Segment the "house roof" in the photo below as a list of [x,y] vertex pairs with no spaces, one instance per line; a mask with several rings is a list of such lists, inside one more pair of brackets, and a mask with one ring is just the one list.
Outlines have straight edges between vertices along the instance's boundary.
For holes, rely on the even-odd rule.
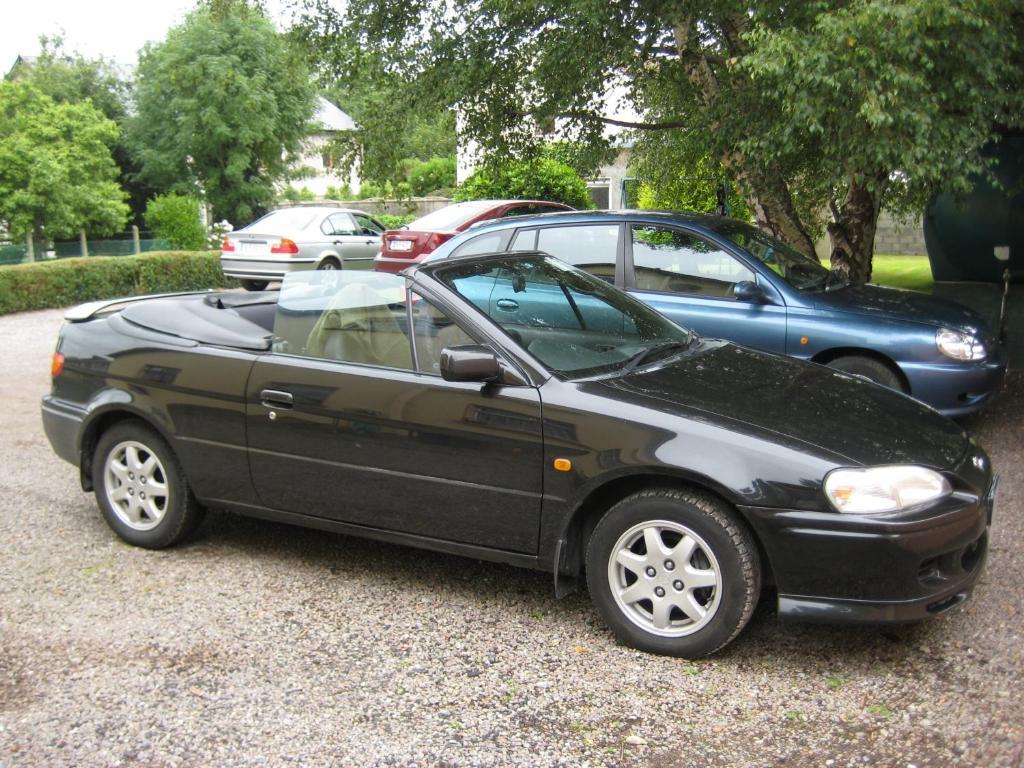
[[316,114],[315,112],[314,121],[323,131],[351,131],[357,128],[356,123],[349,115],[323,97],[318,95]]

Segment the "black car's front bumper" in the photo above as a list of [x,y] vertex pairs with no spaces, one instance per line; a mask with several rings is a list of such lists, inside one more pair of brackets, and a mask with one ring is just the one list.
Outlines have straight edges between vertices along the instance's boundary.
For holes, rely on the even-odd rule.
[[892,623],[920,621],[963,603],[970,595],[984,567],[996,485],[993,481],[984,497],[958,492],[930,509],[903,515],[843,515],[838,513],[756,508],[744,508],[765,549],[778,590],[778,612],[783,617],[815,621],[867,623]]

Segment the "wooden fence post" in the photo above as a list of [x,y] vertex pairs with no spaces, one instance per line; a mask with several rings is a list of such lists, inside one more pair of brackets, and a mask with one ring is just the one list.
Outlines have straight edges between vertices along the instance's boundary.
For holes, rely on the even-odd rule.
[[140,232],[138,226],[133,224],[131,228],[132,233],[133,245],[134,254],[137,255],[141,254]]
[[86,257],[89,255],[88,250],[86,234],[84,229],[80,229],[80,249],[82,257]]
[[26,237],[26,241],[27,251],[26,253],[28,262],[35,262],[34,247],[33,232],[30,231]]

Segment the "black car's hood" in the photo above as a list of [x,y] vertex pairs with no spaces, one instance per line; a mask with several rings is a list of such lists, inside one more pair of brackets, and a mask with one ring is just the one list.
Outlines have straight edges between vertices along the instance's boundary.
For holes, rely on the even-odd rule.
[[816,308],[912,321],[930,325],[974,332],[984,331],[986,327],[984,319],[975,311],[958,303],[915,291],[897,289],[866,284],[847,286],[813,295]]
[[768,354],[720,341],[704,341],[688,353],[657,367],[648,368],[617,378],[604,379],[601,383],[620,392],[641,396],[653,408],[684,416],[698,411],[789,437],[861,465],[912,463],[951,469],[968,449],[967,435],[953,422],[915,400],[864,380],[791,358]]

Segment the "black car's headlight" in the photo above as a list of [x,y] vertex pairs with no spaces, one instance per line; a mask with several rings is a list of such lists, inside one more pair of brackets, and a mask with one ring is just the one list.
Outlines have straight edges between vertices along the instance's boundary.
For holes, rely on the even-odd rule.
[[824,482],[824,491],[831,505],[839,512],[857,514],[881,513],[898,511],[947,496],[952,492],[949,482],[938,472],[924,467],[912,465],[893,465],[868,468],[845,468],[834,470],[827,475]]
[[940,352],[948,357],[958,360],[981,360],[986,357],[987,351],[984,343],[973,334],[945,328],[941,328],[936,332],[935,341]]

